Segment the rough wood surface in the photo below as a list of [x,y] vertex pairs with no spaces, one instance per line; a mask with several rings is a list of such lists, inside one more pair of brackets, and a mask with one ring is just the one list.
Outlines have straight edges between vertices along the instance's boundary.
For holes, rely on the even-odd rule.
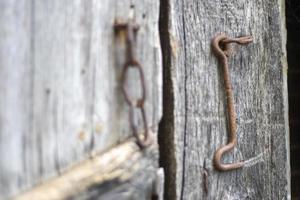
[[162,200],[162,192],[163,184],[160,183],[163,181],[163,176],[161,176],[161,170],[153,167],[158,165],[157,164],[153,165],[153,161],[158,159],[157,146],[153,146],[144,151],[140,151],[133,141],[131,140],[106,152],[102,155],[98,155],[87,161],[81,163],[59,177],[49,181],[27,192],[16,197],[15,200],[33,200],[86,199],[98,199],[121,200],[131,199],[138,200],[143,199],[147,200],[155,197]]
[[[132,11],[136,14],[136,21],[140,26],[136,54],[145,71],[146,77],[147,95],[146,108],[149,124],[155,133],[161,114],[161,57],[158,30],[159,1],[139,0],[134,1],[120,0],[47,0],[43,1],[27,0],[13,1],[0,1],[0,137],[0,199],[13,195],[24,189],[56,175],[76,162],[86,159],[95,152],[101,152],[131,136],[128,120],[128,110],[120,89],[120,75],[124,58],[124,44],[121,38],[115,38],[113,27],[116,18],[126,21]],[[130,91],[136,92],[138,76],[131,76]]]
[[[208,1],[190,0],[162,0],[161,19],[160,26],[164,65],[164,111],[163,122],[160,128],[161,163],[166,169],[166,199],[226,199],[290,199],[290,182],[287,101],[287,68],[285,46],[285,24],[284,1],[280,0],[253,1],[241,0],[230,1],[226,0],[221,1],[213,0]],[[233,37],[252,35],[255,41],[251,44],[246,46],[235,46],[234,55],[230,57],[230,72],[233,85],[238,121],[238,144],[234,151],[224,155],[224,162],[236,162],[242,160],[246,161],[246,166],[241,169],[228,172],[217,172],[211,164],[215,150],[227,142],[228,134],[226,114],[226,104],[222,72],[221,68],[211,50],[211,39],[220,32],[224,32]]]

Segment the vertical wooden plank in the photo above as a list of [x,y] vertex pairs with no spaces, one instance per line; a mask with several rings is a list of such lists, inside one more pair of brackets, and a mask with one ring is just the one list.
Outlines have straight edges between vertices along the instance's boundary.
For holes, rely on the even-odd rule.
[[26,178],[23,173],[27,171],[26,165],[23,159],[24,155],[26,133],[30,130],[31,108],[32,102],[31,87],[32,59],[31,54],[32,46],[31,35],[32,29],[31,18],[32,16],[30,4],[26,1],[21,0],[17,3],[14,1],[1,1],[0,6],[0,80],[0,141],[0,198],[9,193],[14,193],[18,191],[18,186],[26,184]]
[[[163,123],[161,127],[160,144],[162,148],[161,162],[166,168],[166,199],[290,199],[289,176],[289,154],[286,76],[287,68],[285,46],[285,30],[284,1],[183,1],[171,0],[163,1],[161,13],[168,13],[167,17],[162,14],[161,29],[164,59],[164,97],[165,101]],[[236,46],[234,54],[230,59],[230,72],[233,84],[238,122],[238,144],[234,151],[224,155],[224,161],[229,163],[245,160],[246,165],[243,169],[226,172],[217,172],[212,165],[212,160],[215,150],[226,143],[228,136],[226,116],[226,107],[222,71],[217,61],[211,50],[211,39],[220,32],[224,32],[233,37],[251,35],[255,38],[253,44],[246,46]]]
[[[107,1],[106,6],[104,2],[99,3],[95,16],[93,17],[100,26],[99,30],[101,30],[97,36],[98,44],[98,50],[96,53],[101,56],[95,57],[95,78],[94,105],[93,119],[94,131],[94,143],[95,149],[102,150],[110,146],[117,141],[122,141],[123,138],[128,137],[131,133],[128,121],[128,107],[124,100],[121,92],[120,83],[121,73],[124,61],[125,50],[123,38],[112,38],[114,31],[111,27],[116,19],[126,22],[130,18],[130,13],[134,12],[135,20],[140,26],[137,36],[137,46],[135,50],[137,58],[142,65],[145,74],[147,74],[145,81],[147,90],[146,110],[149,123],[155,133],[158,128],[158,124],[161,114],[162,95],[161,86],[162,82],[161,61],[160,44],[158,32],[158,23],[159,1],[152,2],[146,1],[117,1],[114,3]],[[130,76],[129,87],[134,95],[139,96],[138,92],[140,88],[139,81],[136,71],[132,70],[133,76]],[[108,10],[101,11],[104,6]],[[109,81],[101,81],[107,79]]]
[[92,70],[86,63],[89,52],[86,46],[89,41],[90,34],[85,22],[90,19],[85,13],[86,6],[83,2],[75,1],[71,3],[58,1],[34,2],[34,34],[33,36],[35,48],[34,57],[33,92],[34,96],[33,111],[33,130],[28,136],[35,145],[27,145],[37,147],[27,152],[29,158],[33,159],[28,161],[28,167],[35,163],[36,171],[33,170],[32,182],[37,182],[39,178],[52,176],[76,160],[81,160],[89,152],[91,123],[91,97],[89,88],[93,80],[82,72]]
[[[20,2],[8,1],[0,3],[0,36],[1,79],[0,122],[0,199],[16,194],[64,171],[80,161],[87,159],[96,153],[100,153],[132,136],[128,121],[128,108],[125,102],[120,89],[120,75],[124,58],[124,44],[115,37],[113,27],[116,17],[128,21],[129,13],[133,11],[136,17],[136,22],[141,26],[138,37],[137,57],[142,64],[145,71],[147,88],[147,96],[146,107],[149,124],[156,134],[161,114],[161,84],[162,80],[160,48],[158,30],[159,1],[109,1],[64,0],[38,1],[33,0]],[[151,167],[155,170],[158,161],[153,158]],[[131,86],[130,90],[135,92],[136,88]],[[133,77],[132,83],[136,82],[137,77]],[[157,146],[154,152],[157,154]]]

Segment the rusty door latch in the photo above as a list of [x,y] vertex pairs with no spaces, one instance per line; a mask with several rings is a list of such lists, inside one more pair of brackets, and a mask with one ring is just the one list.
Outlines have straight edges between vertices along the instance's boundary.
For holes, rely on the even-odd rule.
[[[141,65],[135,57],[134,52],[136,41],[136,36],[139,29],[139,26],[133,22],[132,18],[128,23],[115,23],[114,27],[116,33],[121,32],[119,31],[124,31],[126,39],[126,56],[122,71],[121,78],[122,92],[126,102],[129,107],[129,121],[132,132],[137,141],[137,145],[142,149],[147,147],[152,144],[153,140],[152,132],[149,129],[145,110],[144,105],[146,98],[146,89],[145,78],[143,69]],[[127,77],[127,73],[130,68],[134,68],[138,70],[142,90],[142,94],[140,98],[134,99],[130,96],[126,87]],[[135,109],[139,109],[141,113],[142,120],[144,131],[144,137],[145,138],[141,139],[138,133],[138,129],[136,124],[134,118]]]
[[215,37],[212,41],[212,47],[214,54],[218,57],[219,61],[223,68],[223,74],[225,87],[225,91],[227,102],[227,106],[229,129],[229,138],[228,142],[225,146],[221,147],[215,152],[214,157],[214,165],[217,170],[222,171],[227,171],[236,169],[240,168],[244,166],[244,162],[242,161],[236,163],[226,164],[221,163],[221,159],[223,154],[231,150],[236,146],[237,140],[237,133],[236,135],[237,128],[236,117],[236,113],[234,105],[234,101],[232,85],[229,70],[228,63],[228,59],[231,53],[230,43],[236,43],[242,45],[250,44],[253,40],[251,36],[248,36],[236,38],[231,38],[226,36],[223,32]]

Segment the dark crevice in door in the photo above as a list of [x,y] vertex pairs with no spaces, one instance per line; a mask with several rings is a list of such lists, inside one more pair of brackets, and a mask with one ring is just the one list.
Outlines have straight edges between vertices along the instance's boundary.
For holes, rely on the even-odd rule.
[[289,104],[290,145],[291,173],[291,179],[292,199],[300,199],[300,0],[286,0],[286,13],[287,35],[287,53],[289,69],[288,70],[288,82]]
[[175,155],[174,132],[174,105],[173,88],[171,76],[171,49],[169,29],[169,0],[160,0],[160,6],[159,29],[161,46],[162,50],[163,66],[163,117],[159,125],[159,131],[158,138],[160,158],[160,167],[164,168],[165,175],[164,198],[166,200],[170,200],[177,199],[176,194],[176,162]]

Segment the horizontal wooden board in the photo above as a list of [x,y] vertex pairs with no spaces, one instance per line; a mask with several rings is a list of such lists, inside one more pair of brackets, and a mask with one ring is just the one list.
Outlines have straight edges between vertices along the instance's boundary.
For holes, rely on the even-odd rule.
[[16,197],[15,200],[34,200],[87,199],[106,199],[115,200],[120,199],[125,200],[133,199],[138,200],[142,199],[147,200],[153,198],[162,199],[163,191],[163,182],[164,178],[162,169],[156,169],[157,165],[157,146],[154,145],[143,152],[136,146],[135,142],[131,140],[124,143],[108,151],[101,155],[95,155],[92,159],[85,161],[74,167],[59,177],[44,183],[39,186]]

